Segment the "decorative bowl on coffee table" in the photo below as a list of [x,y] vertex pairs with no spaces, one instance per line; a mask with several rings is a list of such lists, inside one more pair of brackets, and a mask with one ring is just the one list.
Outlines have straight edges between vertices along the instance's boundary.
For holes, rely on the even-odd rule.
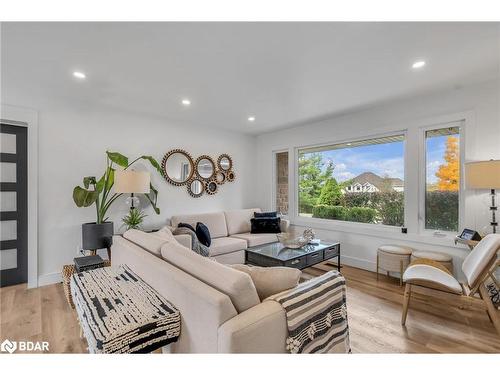
[[292,236],[290,233],[278,233],[277,236],[280,243],[287,248],[293,249],[297,249],[302,247],[308,244],[309,240],[301,236],[297,237]]

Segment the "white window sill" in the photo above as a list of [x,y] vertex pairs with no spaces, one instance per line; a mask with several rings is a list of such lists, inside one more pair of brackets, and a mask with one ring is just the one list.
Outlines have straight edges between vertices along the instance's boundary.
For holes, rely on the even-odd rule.
[[454,241],[456,234],[448,232],[441,236],[434,235],[434,231],[424,231],[421,233],[401,233],[401,228],[383,225],[349,222],[334,220],[320,219],[297,216],[291,220],[291,224],[299,226],[310,227],[317,229],[348,233],[394,240],[415,242],[448,247],[456,249],[466,249],[466,246],[460,245],[455,245]]

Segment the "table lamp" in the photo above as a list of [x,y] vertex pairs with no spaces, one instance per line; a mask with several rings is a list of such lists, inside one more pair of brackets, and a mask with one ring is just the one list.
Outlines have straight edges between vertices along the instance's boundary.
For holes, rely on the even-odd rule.
[[487,161],[481,161],[469,162],[465,164],[465,177],[466,187],[470,189],[486,189],[490,190],[491,198],[491,204],[490,208],[492,216],[491,225],[493,229],[493,233],[496,233],[496,228],[498,224],[496,221],[496,213],[497,207],[495,201],[495,189],[500,188],[500,160],[491,160]]
[[142,171],[128,170],[116,170],[114,178],[114,189],[116,193],[130,194],[130,198],[126,199],[126,203],[130,205],[131,210],[137,207],[139,203],[138,197],[134,197],[134,194],[138,194],[140,193],[145,194],[150,193],[150,176],[149,172]]

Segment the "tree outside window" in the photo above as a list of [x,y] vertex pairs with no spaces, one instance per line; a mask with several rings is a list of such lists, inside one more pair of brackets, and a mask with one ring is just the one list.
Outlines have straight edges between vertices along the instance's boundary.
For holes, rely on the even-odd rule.
[[425,228],[428,229],[457,232],[459,223],[459,199],[460,177],[460,131],[459,127],[446,128],[431,130],[426,132],[426,181],[425,216]]

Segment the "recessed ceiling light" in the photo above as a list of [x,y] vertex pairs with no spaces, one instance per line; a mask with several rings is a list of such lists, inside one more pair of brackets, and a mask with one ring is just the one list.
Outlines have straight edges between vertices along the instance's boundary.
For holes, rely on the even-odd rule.
[[182,103],[184,106],[189,106],[191,103],[192,102],[188,99],[184,99],[183,98]]
[[253,122],[257,119],[253,116],[249,116],[248,119],[249,122]]
[[425,66],[426,64],[426,62],[422,60],[423,61],[417,61],[413,63],[412,68],[415,69],[419,69]]
[[352,143],[348,143],[345,145],[350,146],[352,145]]
[[74,71],[73,74],[73,76],[79,79],[84,79],[86,78],[86,74],[82,72],[78,71]]

